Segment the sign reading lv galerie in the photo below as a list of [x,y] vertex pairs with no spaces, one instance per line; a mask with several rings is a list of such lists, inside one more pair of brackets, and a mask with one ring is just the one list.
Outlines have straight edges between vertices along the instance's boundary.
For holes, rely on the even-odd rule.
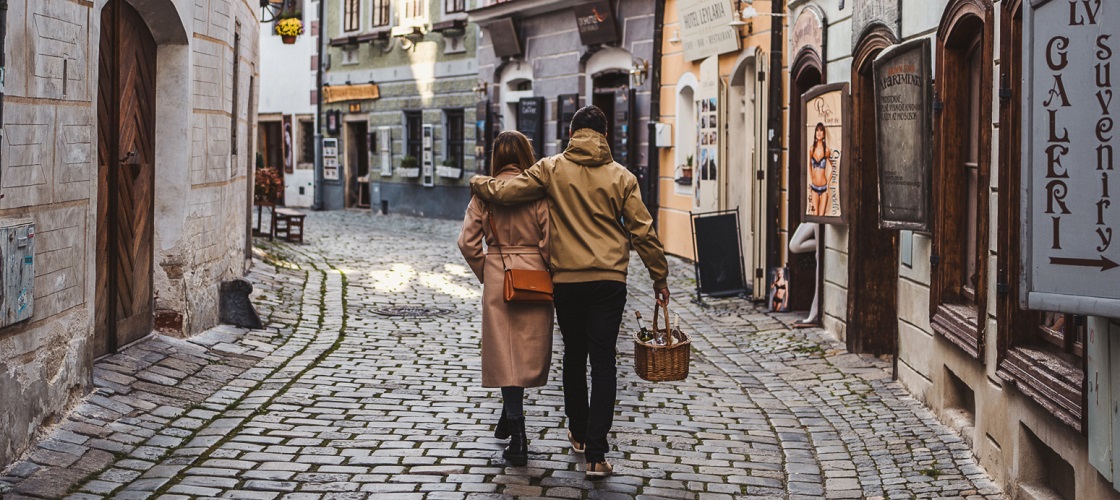
[[1024,269],[1021,301],[1032,309],[1120,318],[1120,234],[1120,206],[1113,206],[1111,193],[1120,191],[1114,111],[1120,106],[1114,99],[1113,82],[1120,84],[1120,61],[1113,61],[1120,48],[1120,23],[1106,21],[1120,14],[1120,3],[1102,0],[1035,0],[1024,6],[1025,126],[1023,133],[1023,171]]
[[806,154],[806,164],[798,168],[804,169],[802,192],[805,202],[803,221],[831,224],[846,224],[846,216],[844,198],[846,194],[847,163],[846,159],[850,111],[848,83],[838,83],[813,87],[802,96],[802,107],[804,115],[802,147]]
[[880,227],[928,232],[930,219],[932,144],[931,117],[932,91],[930,39],[924,38],[894,48],[881,55],[874,63],[874,76],[877,140],[879,177]]
[[683,41],[683,48],[686,60],[694,61],[711,56],[739,50],[740,46],[740,38],[737,28],[728,25],[733,18],[732,0],[683,0],[678,3],[678,9],[681,27],[680,34]]

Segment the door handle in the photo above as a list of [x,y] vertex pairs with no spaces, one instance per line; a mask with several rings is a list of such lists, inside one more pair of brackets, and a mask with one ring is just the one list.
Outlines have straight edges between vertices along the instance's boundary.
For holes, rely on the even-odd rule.
[[138,163],[136,160],[138,155],[135,150],[131,150],[123,156],[120,160],[120,164],[133,164]]

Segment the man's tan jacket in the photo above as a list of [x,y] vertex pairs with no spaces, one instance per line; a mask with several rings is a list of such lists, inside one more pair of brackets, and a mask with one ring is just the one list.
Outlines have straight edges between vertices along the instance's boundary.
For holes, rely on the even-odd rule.
[[516,177],[505,181],[485,176],[471,178],[471,191],[484,200],[506,205],[511,205],[548,197],[550,213],[551,253],[550,262],[555,283],[571,283],[605,280],[625,282],[629,259],[630,243],[638,253],[648,270],[656,289],[665,288],[668,269],[663,247],[656,234],[650,214],[641,199],[636,177],[624,167],[613,161],[607,138],[589,128],[575,131],[567,148],[562,154],[544,158]]

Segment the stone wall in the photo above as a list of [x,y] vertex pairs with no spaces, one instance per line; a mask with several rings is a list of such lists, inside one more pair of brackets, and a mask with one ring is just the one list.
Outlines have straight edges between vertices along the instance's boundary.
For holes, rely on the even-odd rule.
[[[100,13],[107,0],[88,2],[64,0],[13,0],[9,2],[3,138],[0,150],[0,217],[30,217],[37,225],[36,245],[35,314],[30,320],[0,330],[0,413],[0,467],[18,457],[38,429],[53,422],[90,388],[96,267],[97,201],[97,107]],[[258,35],[257,9],[240,0],[128,0],[145,20],[157,42],[154,290],[156,323],[161,331],[176,335],[194,334],[218,323],[217,292],[219,281],[242,275],[246,268],[247,172],[254,145],[255,94]],[[234,32],[240,32],[238,100],[233,102]],[[236,113],[238,156],[231,155],[231,113]]]

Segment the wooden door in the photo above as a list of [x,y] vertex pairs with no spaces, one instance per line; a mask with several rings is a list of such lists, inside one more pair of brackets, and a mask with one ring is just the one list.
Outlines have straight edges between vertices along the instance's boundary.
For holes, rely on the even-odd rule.
[[853,74],[853,143],[855,147],[855,159],[850,175],[851,188],[856,190],[850,208],[847,349],[853,353],[893,354],[897,352],[898,319],[897,309],[898,271],[898,234],[896,230],[880,229],[879,224],[878,172],[872,61],[886,44],[866,51],[861,64]]
[[98,94],[98,193],[95,355],[108,353],[151,332],[153,312],[152,274],[153,262],[153,219],[156,44],[140,15],[127,3],[121,0],[110,0],[102,10]]
[[[792,75],[789,108],[789,165],[804,165],[806,161],[801,146],[801,139],[803,132],[801,101],[800,96],[814,86],[822,83],[822,76],[819,63],[814,63],[811,55],[801,58]],[[790,253],[787,264],[790,275],[789,309],[797,311],[810,310],[817,287],[817,277],[819,266],[823,266],[823,251],[821,251],[822,260],[818,263],[816,252],[809,252],[797,254]],[[789,168],[787,172],[788,205],[787,216],[787,234],[791,237],[801,224],[804,211],[803,201],[804,196],[799,192],[803,168]],[[824,232],[822,228],[818,235],[818,246],[823,249]]]

